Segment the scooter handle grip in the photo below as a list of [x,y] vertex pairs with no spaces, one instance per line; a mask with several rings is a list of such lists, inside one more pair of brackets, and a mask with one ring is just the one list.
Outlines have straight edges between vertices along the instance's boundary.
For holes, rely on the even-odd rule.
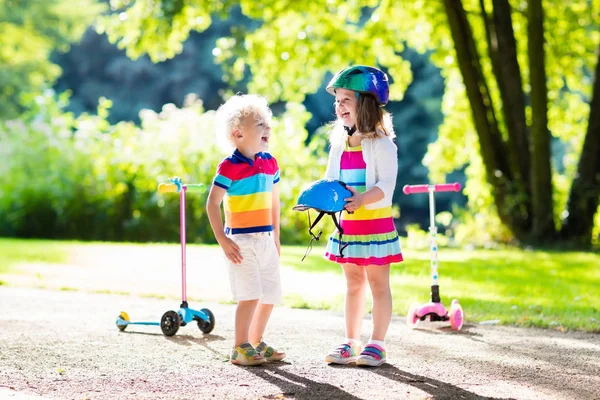
[[206,185],[202,184],[186,184],[185,186],[188,191],[193,192],[198,192],[202,193],[206,191]]
[[158,187],[158,192],[161,193],[177,192],[177,185],[170,183],[160,183]]
[[459,192],[461,189],[461,185],[457,181],[453,183],[428,185],[430,184],[412,185],[405,185],[403,188],[403,192],[408,195],[412,194],[421,193],[426,193],[430,191],[431,188],[433,192],[451,192],[449,191]]

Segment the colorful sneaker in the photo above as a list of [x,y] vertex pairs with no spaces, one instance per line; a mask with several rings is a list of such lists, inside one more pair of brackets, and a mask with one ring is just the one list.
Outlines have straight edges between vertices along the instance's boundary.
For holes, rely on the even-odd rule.
[[255,350],[250,343],[246,342],[232,349],[230,357],[231,364],[248,366],[264,364],[268,361]]
[[280,352],[276,350],[272,347],[268,345],[263,341],[262,341],[255,347],[256,351],[268,361],[279,361],[283,360],[286,356],[285,352]]
[[352,343],[345,343],[340,345],[328,354],[325,358],[326,363],[345,364],[355,362],[359,353],[361,349],[359,345]]
[[386,362],[386,353],[384,349],[378,345],[370,343],[372,344],[367,344],[356,360],[356,366],[371,366],[376,367],[381,365]]

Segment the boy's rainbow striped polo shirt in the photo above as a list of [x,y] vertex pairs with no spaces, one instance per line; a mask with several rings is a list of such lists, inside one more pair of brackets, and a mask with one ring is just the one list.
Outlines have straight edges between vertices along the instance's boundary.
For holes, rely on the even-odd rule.
[[257,153],[254,160],[247,158],[236,149],[233,154],[225,159],[219,164],[213,184],[222,188],[227,191],[223,201],[225,214],[225,234],[237,234],[273,231],[272,220],[272,186],[281,180],[277,161],[273,156],[266,152]]

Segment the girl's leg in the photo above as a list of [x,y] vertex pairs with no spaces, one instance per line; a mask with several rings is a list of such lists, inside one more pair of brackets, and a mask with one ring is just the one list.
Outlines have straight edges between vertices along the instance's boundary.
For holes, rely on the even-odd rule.
[[248,342],[250,326],[258,303],[258,299],[255,300],[239,301],[236,309],[235,322],[235,347],[239,346],[243,343]]
[[259,303],[257,306],[252,319],[249,330],[249,340],[252,344],[260,342],[262,338],[267,324],[274,306],[274,304],[267,304]]
[[361,340],[360,339],[362,323],[365,311],[365,289],[367,280],[367,276],[365,271],[365,267],[352,264],[343,264],[342,266],[345,275],[347,286],[345,301],[346,338]]
[[372,308],[373,330],[371,339],[380,341],[384,341],[391,320],[392,310],[392,300],[389,280],[390,264],[383,266],[370,265],[366,267],[366,272],[372,294],[373,302]]

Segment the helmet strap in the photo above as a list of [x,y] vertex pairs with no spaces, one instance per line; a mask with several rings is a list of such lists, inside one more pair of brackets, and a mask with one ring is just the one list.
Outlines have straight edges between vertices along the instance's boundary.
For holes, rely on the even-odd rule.
[[312,232],[312,230],[318,223],[326,213],[322,211],[319,214],[313,223],[311,223],[310,214],[310,210],[308,211],[309,225],[309,233],[313,239],[317,241],[319,240],[322,233],[322,231],[318,231],[320,232],[315,236]]
[[[344,256],[343,252],[345,248],[350,244],[348,243],[344,243],[343,240],[343,229],[339,223],[338,224],[338,220],[336,217],[335,213],[332,213],[331,216],[338,231],[339,249],[340,257],[343,258]],[[339,212],[339,218],[342,219],[341,218],[341,217],[343,210]]]
[[326,213],[321,211],[313,223],[312,221],[311,223],[310,210],[308,210],[309,230],[308,230],[311,237],[311,238],[307,247],[307,249],[301,261],[303,261],[306,257],[310,253],[312,249],[312,244],[314,240],[319,241],[322,234],[321,230],[316,236],[312,231],[312,230],[318,223]]
[[[338,231],[339,249],[339,255],[342,259],[344,256],[343,252],[350,243],[344,243],[343,238],[343,234],[344,230],[339,223],[336,217],[335,213],[328,213],[321,211],[313,223],[312,221],[311,223],[310,210],[308,210],[309,228],[309,233],[311,237],[305,253],[301,260],[302,261],[309,255],[312,249],[312,245],[313,241],[319,241],[322,234],[322,230],[316,235],[311,231],[319,222],[325,214],[331,215],[333,221]],[[341,215],[343,211],[342,209],[339,213],[339,219],[341,219]]]
[[352,136],[356,131],[357,129],[355,124],[353,127],[344,126],[344,128],[348,136]]

